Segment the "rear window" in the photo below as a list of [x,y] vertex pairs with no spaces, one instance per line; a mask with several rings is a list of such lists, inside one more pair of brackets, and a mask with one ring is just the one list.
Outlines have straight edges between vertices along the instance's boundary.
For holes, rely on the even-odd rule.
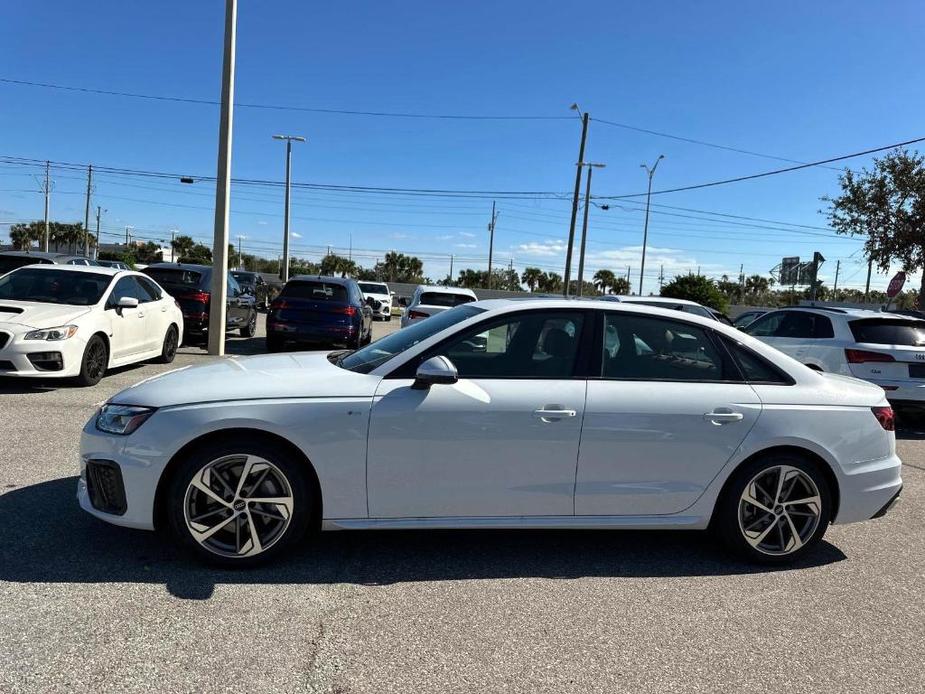
[[199,288],[202,280],[202,273],[195,270],[183,268],[154,268],[150,267],[143,270],[143,272],[152,278],[169,292],[176,289],[184,289],[186,290]]
[[306,299],[320,301],[329,301],[346,303],[348,299],[347,289],[344,285],[317,281],[290,281],[285,286],[280,296],[284,298],[297,299]]
[[376,294],[389,295],[389,290],[385,284],[367,283],[362,282],[358,284],[363,294]]
[[23,266],[35,264],[51,264],[50,260],[26,256],[0,256],[0,275],[1,275]]
[[477,300],[470,296],[462,294],[458,294],[434,292],[426,292],[421,295],[420,304],[425,305],[447,307],[454,307],[463,304],[472,302]]
[[849,322],[849,326],[856,341],[864,343],[909,346],[920,346],[925,345],[925,321],[907,320],[909,321],[881,319],[864,319]]

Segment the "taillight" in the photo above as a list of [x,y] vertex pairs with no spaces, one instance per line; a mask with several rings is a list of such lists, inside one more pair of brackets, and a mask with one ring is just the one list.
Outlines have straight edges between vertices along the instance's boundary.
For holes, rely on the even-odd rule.
[[353,316],[357,314],[357,309],[353,306],[346,306],[336,310],[348,316]]
[[284,309],[288,307],[286,301],[280,298],[278,298],[273,300],[270,304],[270,310],[277,309],[275,310]]
[[871,408],[873,414],[884,430],[889,431],[895,431],[895,416],[892,407],[888,406],[880,406]]
[[409,319],[424,318],[429,317],[429,314],[415,310],[411,310],[408,314]]
[[852,364],[869,362],[895,362],[894,357],[888,354],[864,350],[850,349],[845,349],[845,355],[848,363]]
[[187,293],[185,294],[181,294],[179,298],[181,298],[197,302],[204,303],[208,303],[211,296],[209,292],[199,291]]

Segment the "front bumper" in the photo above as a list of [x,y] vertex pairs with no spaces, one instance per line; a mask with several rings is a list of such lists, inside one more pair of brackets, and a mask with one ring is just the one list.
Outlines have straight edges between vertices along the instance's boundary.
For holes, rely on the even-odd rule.
[[24,341],[20,335],[15,335],[0,351],[0,376],[46,378],[72,377],[79,375],[86,342],[79,333],[70,338],[58,341]]
[[867,520],[884,515],[899,494],[902,488],[901,468],[902,463],[899,457],[894,454],[885,458],[853,464],[849,466],[842,466],[839,478],[839,509],[833,523],[842,524]]

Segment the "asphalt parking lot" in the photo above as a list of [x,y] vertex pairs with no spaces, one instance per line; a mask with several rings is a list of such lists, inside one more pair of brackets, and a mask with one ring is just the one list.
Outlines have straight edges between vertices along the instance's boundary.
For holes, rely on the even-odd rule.
[[[75,499],[78,433],[97,405],[122,388],[162,370],[210,360],[201,349],[183,348],[173,366],[145,365],[122,369],[91,389],[9,380],[0,382],[0,529],[0,692],[94,691],[525,692],[922,692],[925,686],[925,433],[906,428],[898,434],[906,485],[901,503],[880,521],[831,528],[813,560],[791,569],[767,570],[734,562],[700,532],[331,532],[284,562],[253,571],[220,571],[193,563],[156,535],[108,526],[79,511]],[[229,354],[262,352],[262,338],[229,340]],[[395,321],[375,324],[376,336],[398,327]]]

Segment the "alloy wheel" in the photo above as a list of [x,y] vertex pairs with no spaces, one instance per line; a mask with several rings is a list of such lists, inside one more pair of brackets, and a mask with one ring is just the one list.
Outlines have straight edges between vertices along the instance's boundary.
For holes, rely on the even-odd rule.
[[763,470],[754,476],[742,492],[739,504],[739,528],[746,541],[757,551],[774,556],[784,556],[797,551],[810,540],[818,527],[822,510],[821,496],[816,484],[806,472],[793,466],[777,465]]
[[86,367],[85,371],[88,378],[92,380],[97,380],[101,378],[105,370],[106,358],[106,348],[102,341],[98,339],[91,342],[87,350],[86,359]]
[[178,333],[175,328],[171,327],[168,331],[167,335],[165,339],[164,354],[165,358],[172,359],[176,354],[178,347]]
[[293,509],[293,494],[289,483],[282,471],[272,463],[259,456],[248,454],[235,454],[221,457],[207,464],[196,473],[188,484],[183,507],[186,526],[193,539],[210,552],[221,556],[235,558],[255,556],[267,550],[283,537],[291,521]]

